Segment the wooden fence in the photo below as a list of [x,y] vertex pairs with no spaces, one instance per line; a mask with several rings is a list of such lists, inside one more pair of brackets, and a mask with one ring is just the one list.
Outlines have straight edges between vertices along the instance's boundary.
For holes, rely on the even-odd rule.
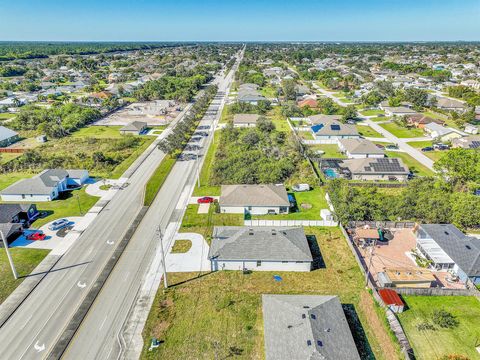
[[25,149],[19,148],[0,148],[0,153],[21,153],[25,152]]

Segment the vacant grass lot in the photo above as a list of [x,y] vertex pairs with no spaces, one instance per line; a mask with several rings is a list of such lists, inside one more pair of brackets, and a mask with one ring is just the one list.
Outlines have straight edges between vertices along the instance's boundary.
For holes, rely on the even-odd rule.
[[153,202],[156,196],[169,174],[176,162],[176,158],[173,158],[167,154],[162,161],[148,181],[146,186],[144,200],[144,206],[150,206]]
[[383,135],[382,135],[367,125],[356,125],[356,127],[360,135],[364,137],[383,138]]
[[22,155],[21,153],[0,153],[0,165],[3,164],[4,164]]
[[[408,310],[398,315],[404,329],[414,349],[415,355],[418,360],[428,360],[439,359],[445,355],[456,354],[460,354],[466,356],[470,359],[480,359],[480,355],[474,347],[479,345],[480,333],[480,302],[476,297],[454,296],[405,296],[404,299],[408,306]],[[451,329],[440,328],[439,326],[435,326],[435,330],[417,330],[417,324],[428,322],[433,325],[432,314],[435,309],[443,309],[455,316],[459,323],[458,327]]]
[[406,138],[423,137],[424,135],[423,131],[421,129],[413,128],[408,128],[400,126],[397,124],[393,122],[388,122],[390,123],[383,123],[379,125],[388,131],[395,136],[399,138]]
[[318,144],[309,146],[307,148],[313,151],[322,151],[324,152],[323,157],[326,158],[347,158],[344,154],[340,152],[338,145],[334,144]]
[[24,279],[23,277],[30,274],[35,267],[46,257],[49,252],[48,250],[17,248],[11,248],[10,251],[18,274],[20,278],[15,280],[11,271],[7,256],[4,249],[0,247],[0,305],[7,298]]
[[179,232],[193,232],[201,234],[209,244],[210,243],[214,225],[215,226],[243,226],[244,221],[243,214],[226,214],[216,213],[214,204],[210,205],[208,214],[198,214],[199,204],[189,204],[184,215]]
[[[253,219],[290,220],[321,220],[320,213],[320,209],[328,209],[328,205],[325,196],[325,190],[321,187],[315,187],[317,188],[304,192],[289,192],[296,198],[297,207],[288,214],[268,215],[258,215],[252,216]],[[303,203],[304,207],[301,207]]]
[[83,137],[104,138],[120,138],[126,135],[121,135],[119,131],[122,126],[89,126],[80,129],[72,134],[71,136],[75,138]]
[[216,152],[218,147],[220,135],[220,131],[215,131],[213,140],[206,154],[200,173],[200,187],[198,187],[198,183],[196,184],[194,189],[193,196],[216,196],[220,195],[220,186],[210,186],[211,170],[212,170],[215,152]]
[[[144,331],[145,346],[141,359],[264,359],[263,326],[261,303],[261,294],[294,294],[339,295],[341,302],[347,305],[350,310],[348,317],[355,331],[355,338],[363,359],[400,359],[396,345],[392,341],[386,329],[384,321],[378,316],[372,297],[364,287],[361,273],[339,229],[333,228],[306,228],[306,233],[319,247],[325,267],[306,273],[282,272],[254,272],[247,275],[234,271],[222,271],[208,274],[188,273],[169,273],[170,284],[175,284],[167,292],[159,291],[151,309]],[[152,337],[156,337],[162,342],[159,348],[152,351],[147,351]],[[283,280],[277,283],[272,278],[274,274],[280,275]]]
[[143,144],[133,151],[129,157],[125,159],[122,163],[117,166],[114,170],[108,177],[114,179],[119,179],[122,175],[133,163],[151,144],[156,138],[152,136],[145,136],[141,139],[143,139]]
[[85,215],[92,206],[98,201],[98,197],[91,196],[86,193],[84,188],[76,190],[63,194],[62,197],[56,200],[48,202],[35,202],[39,211],[45,211],[49,215],[44,218],[38,219],[33,223],[32,227],[38,228],[51,221],[64,217],[81,216]]
[[380,115],[380,114],[384,115],[384,111],[379,109],[375,109],[371,110],[364,110],[360,112],[361,115],[368,116]]
[[386,151],[386,155],[389,157],[394,158],[401,158],[407,167],[415,174],[419,176],[430,176],[434,174],[434,172],[428,168],[406,153],[397,151]]

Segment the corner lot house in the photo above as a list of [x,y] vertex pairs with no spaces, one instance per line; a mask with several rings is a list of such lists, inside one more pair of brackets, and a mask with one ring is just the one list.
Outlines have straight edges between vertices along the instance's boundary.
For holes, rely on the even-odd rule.
[[83,185],[89,177],[88,171],[84,170],[48,169],[29,179],[24,179],[19,181],[8,187],[1,192],[1,197],[2,201],[51,201],[57,198],[61,192],[69,191],[69,189]]
[[340,360],[359,360],[360,356],[357,349],[341,304],[337,296],[297,295],[271,295],[263,294],[262,299],[262,306],[264,326],[265,354],[266,360],[319,360],[323,359]]
[[431,123],[435,123],[442,126],[445,124],[445,121],[439,119],[435,119],[424,115],[422,114],[413,114],[415,115],[408,116],[407,119],[408,124],[415,126],[417,128],[423,129],[427,124]]
[[311,126],[311,130],[314,137],[319,143],[326,144],[333,144],[338,142],[339,140],[344,139],[361,138],[355,126],[347,124],[344,124],[337,120],[333,119],[323,119],[317,116],[309,117],[310,121],[316,125]]
[[475,149],[479,149],[480,147],[480,136],[467,136],[469,137],[464,137],[452,140],[452,147],[454,148]]
[[233,123],[234,127],[252,127],[256,126],[257,122],[260,117],[258,114],[236,114],[233,119]]
[[381,158],[385,157],[384,150],[379,148],[372,142],[366,139],[342,139],[338,142],[340,150],[349,158]]
[[380,180],[399,181],[406,181],[410,173],[409,169],[400,158],[365,158],[363,159],[352,159],[343,161],[343,165],[345,165],[351,174],[351,180],[365,180],[376,181]]
[[143,133],[147,128],[147,123],[145,122],[138,121],[134,121],[120,129],[120,133],[123,135],[129,135],[127,134],[134,135],[139,135]]
[[422,255],[433,263],[429,266],[436,270],[447,270],[458,276],[461,281],[465,283],[470,281],[474,284],[480,284],[480,239],[473,237],[467,236],[452,224],[421,224],[416,232],[416,236],[417,248]]
[[19,139],[18,133],[3,126],[0,126],[0,147],[6,147],[18,141]]
[[284,185],[277,185],[270,184],[266,185],[222,185],[221,190],[221,195],[219,200],[220,210],[223,213],[236,213],[241,214],[248,213],[254,215],[279,214],[285,214],[289,212],[290,204],[287,192]]
[[227,227],[215,227],[211,246],[208,257],[211,263],[211,271],[226,270],[281,271],[294,271],[307,272],[311,270],[313,260],[305,233],[302,227],[245,227],[229,226]]
[[461,138],[464,134],[461,132],[452,128],[442,126],[435,123],[430,123],[425,125],[424,129],[425,133],[429,135],[433,139],[440,139],[441,141],[448,142],[454,139]]

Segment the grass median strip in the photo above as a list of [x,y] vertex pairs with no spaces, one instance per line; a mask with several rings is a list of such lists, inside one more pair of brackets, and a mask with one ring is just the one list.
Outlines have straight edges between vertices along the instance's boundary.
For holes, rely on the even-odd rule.
[[146,186],[144,202],[144,206],[149,206],[152,204],[155,197],[165,181],[174,165],[176,163],[176,159],[167,154],[150,178]]

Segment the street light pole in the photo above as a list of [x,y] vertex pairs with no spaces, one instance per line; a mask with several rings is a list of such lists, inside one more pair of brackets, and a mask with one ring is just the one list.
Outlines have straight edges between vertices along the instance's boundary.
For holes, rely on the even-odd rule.
[[77,193],[76,195],[77,201],[81,217],[82,215],[83,217],[83,213],[81,207],[79,197]]
[[18,279],[18,275],[9,250],[8,243],[2,231],[0,229],[0,233],[4,246],[7,256],[11,269],[12,269],[13,275],[15,279]]
[[157,230],[157,235],[159,236],[160,244],[160,248],[162,260],[163,275],[164,285],[165,289],[168,288],[167,274],[166,267],[165,256],[163,244],[163,237],[160,225],[158,225]]

